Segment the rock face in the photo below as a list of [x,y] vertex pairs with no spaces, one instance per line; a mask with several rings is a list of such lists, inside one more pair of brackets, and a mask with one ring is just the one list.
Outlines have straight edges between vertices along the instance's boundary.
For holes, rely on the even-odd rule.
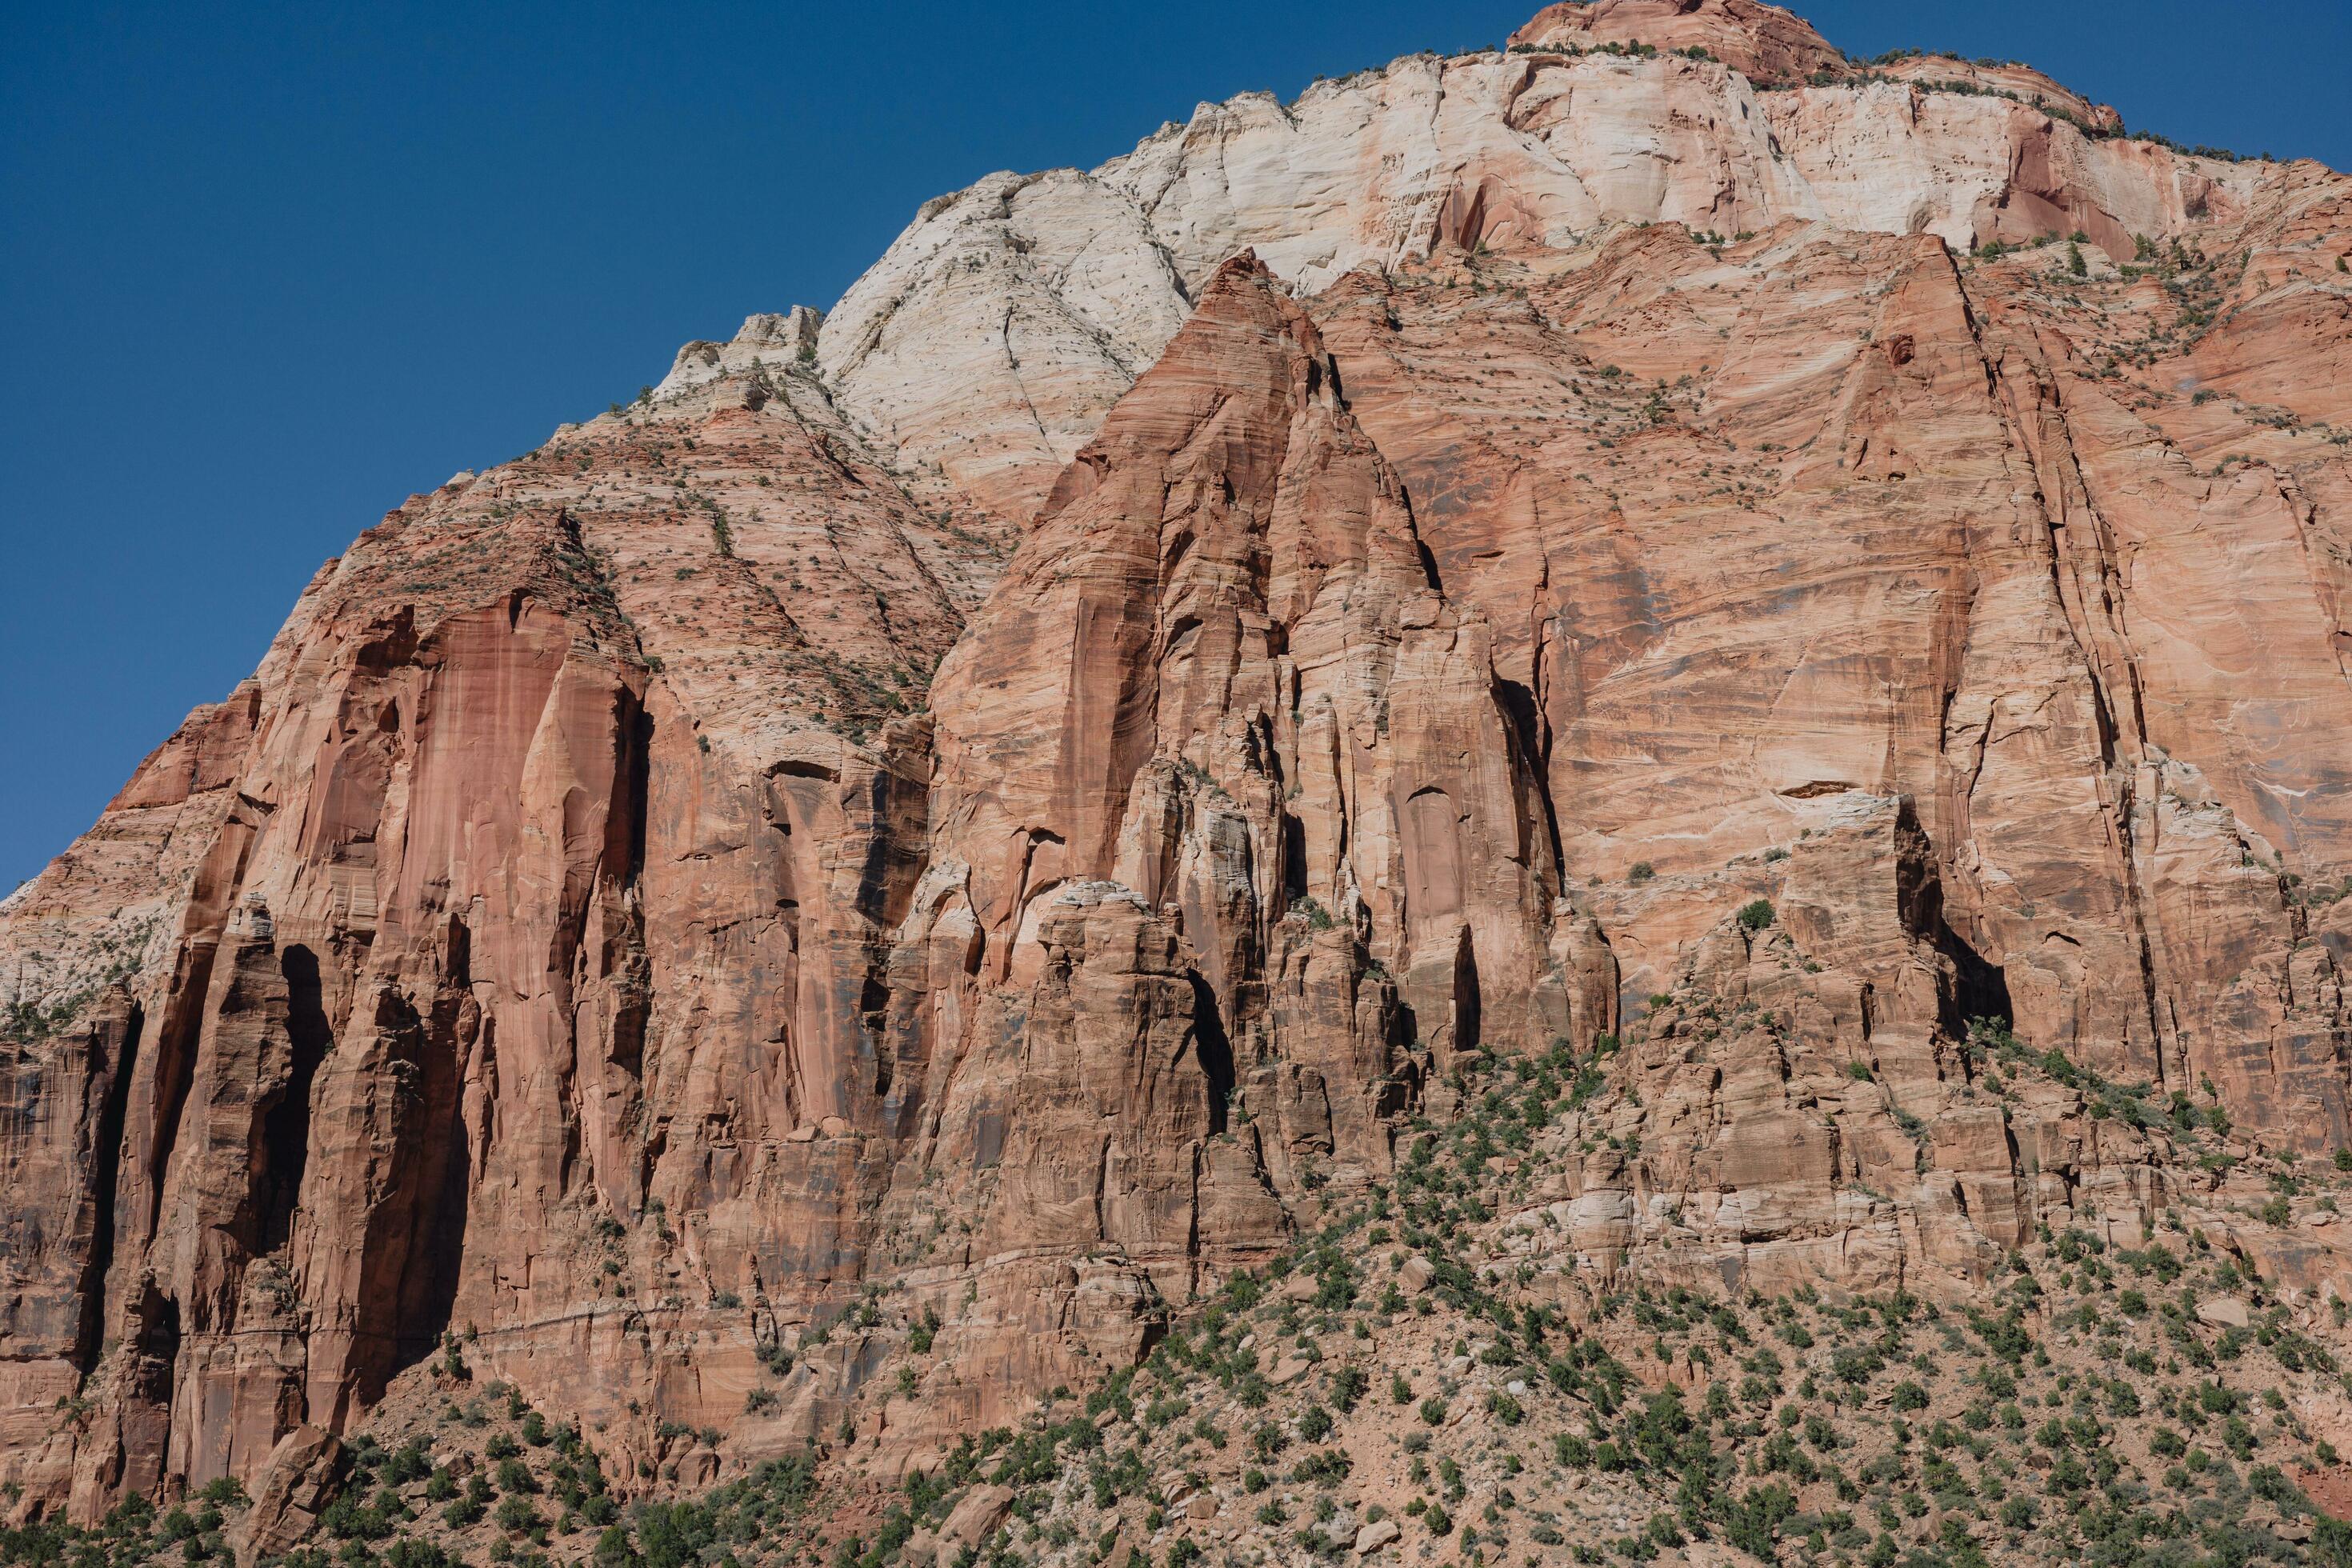
[[[684,1368],[631,1352],[649,1335],[694,1341],[721,1292],[763,1305],[726,1314],[737,1380],[708,1359],[685,1375],[734,1414],[782,1302],[856,1276],[859,1136],[901,1115],[866,1013],[922,855],[927,762],[921,722],[906,718],[992,565],[985,542],[934,524],[830,412],[821,387],[788,362],[710,376],[652,409],[563,432],[531,458],[412,500],[319,574],[254,681],[158,750],[86,841],[7,905],[11,978],[40,1003],[11,1046],[5,1316],[15,1468],[93,1509],[119,1491],[252,1471],[298,1423],[340,1426],[449,1332],[471,1331],[572,1374],[591,1405],[683,1406],[661,1386]],[[60,1426],[56,1399],[79,1389],[89,1405]]]
[[[1236,259],[1212,278],[1192,321],[1072,468],[933,687],[937,731],[930,863],[904,935],[912,1042],[898,1054],[940,1062],[930,1164],[996,1173],[975,1256],[983,1271],[1082,1252],[1119,1258],[1144,1299],[1187,1300],[1221,1256],[1265,1248],[1283,1236],[1286,1200],[1320,1177],[1360,1183],[1388,1169],[1394,1117],[1417,1095],[1416,1040],[1445,1055],[1478,1047],[1481,1028],[1543,1037],[1570,1026],[1569,1001],[1531,942],[1554,898],[1555,856],[1526,761],[1491,681],[1484,628],[1460,623],[1431,574],[1400,484],[1347,412],[1316,327],[1254,259]],[[1016,1300],[1039,1288],[1019,1278],[1000,1288]]]
[[1750,0],[1565,0],[1546,7],[1510,38],[1513,46],[1586,47],[1648,45],[1664,50],[1703,51],[1759,83],[1783,84],[1821,72],[1843,73],[1845,58],[1810,25],[1786,10]]
[[[731,342],[690,343],[648,398],[404,505],[318,574],[255,677],[157,750],[85,837],[0,908],[0,1469],[23,1511],[79,1513],[236,1475],[299,1515],[346,1432],[402,1371],[446,1350],[592,1426],[623,1473],[703,1478],[840,1424],[909,1460],[1138,1357],[1169,1311],[1297,1236],[1319,1199],[1388,1180],[1420,1120],[1454,1117],[1465,1062],[1570,1045],[1610,1086],[1546,1213],[1601,1279],[1959,1291],[2045,1224],[2135,1240],[2175,1209],[2291,1292],[2352,1292],[2338,1229],[2254,1222],[2250,1179],[2191,1158],[2183,1129],[2219,1110],[2260,1148],[2317,1156],[2346,1146],[2352,859],[2352,480],[2341,366],[2352,353],[2352,184],[2325,170],[2182,157],[2018,68],[1850,63],[1793,16],[1745,0],[1607,0],[1544,12],[1506,53],[1409,58],[1305,94],[1210,106],[1094,173],[997,177],[933,204],[829,315],[753,316]],[[911,1396],[871,1389],[886,1289],[957,1368]],[[2064,1071],[2012,1093],[1998,1057],[2021,1050]]]
[[817,354],[844,409],[921,468],[999,516],[1026,519],[1115,401],[1184,320],[1195,292],[1229,256],[1251,247],[1284,279],[1311,293],[1356,269],[1391,268],[1446,247],[1512,253],[1571,246],[1614,224],[1670,223],[1727,236],[1795,220],[1897,235],[1933,234],[1958,249],[2081,230],[2112,254],[2130,257],[2136,234],[2160,240],[2242,216],[2283,171],[2197,158],[2107,134],[2121,122],[2034,72],[1918,55],[1868,68],[1852,64],[1796,17],[1750,0],[1606,0],[1551,7],[1515,36],[1509,52],[1414,56],[1312,87],[1289,105],[1261,92],[1207,105],[1093,171],[995,176],[934,201],[828,317]]
[[286,1552],[299,1544],[315,1525],[333,1489],[342,1454],[340,1440],[320,1428],[305,1425],[285,1435],[257,1474],[251,1510],[238,1523],[232,1543],[240,1563],[252,1563]]

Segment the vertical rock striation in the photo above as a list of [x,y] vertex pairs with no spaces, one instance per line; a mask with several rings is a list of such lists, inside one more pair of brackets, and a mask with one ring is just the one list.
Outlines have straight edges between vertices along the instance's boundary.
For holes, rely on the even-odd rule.
[[[254,677],[159,747],[86,836],[0,910],[0,1470],[21,1513],[76,1512],[239,1476],[291,1516],[318,1503],[337,1438],[445,1347],[593,1429],[620,1474],[689,1485],[842,1426],[907,1463],[1143,1353],[1173,1310],[1314,1226],[1325,1195],[1371,1190],[1462,1105],[1466,1063],[1569,1047],[1588,1073],[1577,1159],[1546,1178],[1567,1251],[1599,1280],[1962,1291],[2045,1224],[2135,1243],[2171,1211],[2309,1308],[2352,1285],[2335,1230],[2258,1222],[2256,1178],[2193,1157],[2185,1127],[2219,1110],[2255,1151],[2319,1156],[2346,1147],[2352,948],[2352,423],[2336,371],[2352,353],[2352,186],[2330,171],[2181,155],[2021,68],[1846,59],[1791,16],[1743,0],[1606,0],[1546,11],[1503,52],[1412,58],[1307,92],[1209,106],[1095,172],[993,177],[932,205],[829,315],[753,316],[730,342],[689,343],[658,389],[502,467],[412,499],[317,575]],[[934,1319],[954,1370],[910,1398],[875,1386],[880,1296]]]

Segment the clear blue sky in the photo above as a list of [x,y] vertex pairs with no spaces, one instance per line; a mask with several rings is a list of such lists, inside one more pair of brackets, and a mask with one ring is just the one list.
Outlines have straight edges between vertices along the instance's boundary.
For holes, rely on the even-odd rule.
[[[1085,4],[648,5],[39,5],[21,0],[0,17],[0,344],[11,382],[0,430],[0,890],[15,886],[87,826],[134,764],[195,703],[218,698],[252,668],[310,573],[409,492],[513,455],[661,375],[679,342],[730,333],[747,311],[832,302],[927,198],[995,169],[1095,163],[1202,101],[1255,88],[1283,92],[1411,50],[1498,43],[1537,1]],[[1911,45],[2024,58],[2174,138],[2352,164],[2343,69],[2352,51],[2347,0],[1821,0],[1801,9],[1853,53]]]

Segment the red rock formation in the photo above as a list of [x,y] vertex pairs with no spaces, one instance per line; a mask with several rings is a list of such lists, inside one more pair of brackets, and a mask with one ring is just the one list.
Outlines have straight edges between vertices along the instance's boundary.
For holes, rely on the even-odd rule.
[[[319,575],[255,681],[151,757],[84,847],[10,902],[20,984],[63,1010],[109,977],[80,958],[144,909],[158,961],[125,963],[70,1027],[27,1026],[11,1050],[12,1100],[39,1119],[5,1152],[23,1237],[5,1259],[15,1470],[93,1510],[118,1491],[252,1470],[302,1422],[341,1426],[446,1333],[480,1334],[490,1362],[573,1384],[581,1409],[740,1407],[775,1317],[854,1288],[861,1232],[842,1201],[862,1146],[820,1129],[887,1130],[901,1112],[860,996],[881,989],[880,966],[923,847],[922,727],[898,716],[955,635],[980,551],[930,521],[829,414],[814,384],[780,365],[722,378],[657,408],[564,432],[530,458],[412,501]],[[631,1355],[636,1339],[696,1340],[723,1292],[761,1303],[723,1314],[730,1348],[689,1374],[736,1382],[699,1395],[673,1387],[678,1362]],[[61,1425],[51,1405],[78,1388],[88,1408]]]
[[[1322,93],[1286,129],[1237,104],[1094,175],[996,181],[927,213],[833,319],[754,317],[732,342],[690,344],[656,395],[404,506],[317,576],[254,679],[159,748],[87,836],[0,910],[0,968],[14,1004],[0,1056],[0,1471],[30,1512],[264,1473],[283,1510],[308,1508],[329,1442],[453,1334],[472,1364],[584,1421],[615,1457],[695,1481],[841,1422],[905,1459],[1134,1358],[1166,1312],[1391,1172],[1411,1119],[1452,1117],[1469,1055],[1612,1047],[1585,1152],[1548,1194],[1576,1256],[1601,1277],[1961,1290],[2042,1224],[2135,1239],[2176,1208],[2307,1304],[2352,1282],[2334,1232],[2252,1222],[2247,1181],[2197,1166],[2168,1122],[2116,1117],[2090,1082],[2007,1093],[1972,1019],[2305,1155],[2346,1145],[2352,914],[2352,471],[2343,442],[2348,187],[2326,170],[2224,165],[2090,136],[2028,104],[1885,80],[1759,95],[1738,75],[1811,76],[1836,52],[1769,6],[1606,1],[1547,12],[1523,37],[1705,47],[1718,60],[1421,63]],[[1323,178],[1348,94],[1444,84],[1445,143],[1476,154]],[[1565,160],[1671,132],[1737,178],[1696,227],[1624,224],[1684,198],[1582,185]],[[935,1316],[952,1368],[912,1398],[857,1395],[886,1348],[868,1332],[879,1290]],[[1935,225],[1959,202],[1968,240],[2088,238],[1970,258]],[[976,317],[1031,332],[1019,354],[940,335]],[[1181,195],[1185,166],[1232,153],[1223,194]]]
[[1512,46],[1562,45],[1576,47],[1645,44],[1660,49],[1702,49],[1756,81],[1779,83],[1845,68],[1845,57],[1803,20],[1785,9],[1753,0],[1561,0],[1544,8],[1509,38]]

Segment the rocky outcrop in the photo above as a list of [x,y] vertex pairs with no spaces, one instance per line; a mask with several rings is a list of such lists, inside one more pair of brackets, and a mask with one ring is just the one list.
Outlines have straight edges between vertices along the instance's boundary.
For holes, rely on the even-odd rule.
[[1573,49],[1646,45],[1658,49],[1703,52],[1758,82],[1781,85],[1821,72],[1843,72],[1845,58],[1805,21],[1782,8],[1748,0],[1564,0],[1548,6],[1510,37],[1510,45],[1521,47],[1563,47]]
[[[1535,931],[1557,891],[1554,848],[1507,712],[1491,683],[1484,628],[1454,616],[1428,570],[1402,489],[1346,411],[1315,326],[1252,259],[1213,276],[1191,322],[1081,455],[933,686],[937,731],[929,867],[901,938],[903,1057],[933,1063],[922,1162],[931,1174],[976,1194],[977,1236],[962,1256],[977,1276],[984,1318],[1076,1288],[1064,1333],[1091,1351],[1135,1352],[1138,1302],[1182,1303],[1230,1262],[1260,1255],[1287,1234],[1291,1213],[1323,1182],[1359,1185],[1390,1168],[1392,1127],[1428,1076],[1493,1033],[1544,1035],[1570,1027],[1570,991]],[[1019,1386],[1065,1379],[1049,1341],[1022,1341]],[[1082,1259],[1130,1283],[1088,1301]],[[965,1341],[966,1367],[1005,1352]]]
[[2184,156],[2159,143],[2119,138],[2120,121],[2032,72],[1924,56],[1855,67],[1793,16],[1748,0],[1608,0],[1552,7],[1515,36],[1511,50],[1414,56],[1313,86],[1290,104],[1261,92],[1206,105],[1093,171],[996,176],[930,204],[828,318],[818,357],[852,416],[1001,517],[1025,521],[1117,398],[1174,332],[1206,279],[1233,253],[1250,247],[1284,280],[1313,293],[1356,269],[1393,268],[1446,248],[1519,251],[1571,246],[1610,225],[1666,223],[1727,237],[1796,220],[1894,235],[1932,234],[1958,250],[2081,231],[2113,255],[2240,217],[2287,186],[2289,170]]
[[[2352,951],[2352,474],[2342,437],[2347,184],[2326,171],[2189,159],[1918,59],[1858,67],[1769,6],[1621,1],[1546,12],[1510,52],[1407,59],[1307,93],[1209,107],[1094,173],[998,177],[933,205],[830,314],[754,315],[730,342],[689,343],[657,389],[504,467],[413,499],[319,573],[253,679],[186,722],[45,876],[0,904],[0,1473],[26,1513],[264,1476],[277,1515],[311,1509],[333,1442],[424,1363],[466,1367],[581,1421],[625,1486],[683,1484],[843,1429],[902,1465],[1135,1363],[1177,1310],[1391,1184],[1437,1128],[1486,1112],[1480,1068],[1507,1060],[1582,1083],[1538,1194],[1547,1246],[1600,1281],[1962,1293],[2046,1226],[2136,1245],[2176,1214],[2304,1307],[2352,1286],[2336,1226],[2284,1226],[2253,1173],[2346,1147]],[[922,1381],[876,1376],[917,1331],[941,1354]]]
[[2004,97],[2059,114],[2084,130],[2105,136],[2121,132],[2124,123],[2113,107],[2093,104],[2021,62],[1974,59],[1906,48],[1869,60],[1852,60],[1793,13],[1753,0],[1567,0],[1546,7],[1508,39],[1513,51],[1666,51],[1720,61],[1759,85],[1775,88],[1822,87],[1883,79],[1917,85],[1929,91]]
[[[10,972],[30,1019],[9,1046],[10,1103],[27,1129],[4,1150],[18,1236],[5,1259],[12,1476],[89,1511],[122,1491],[252,1473],[295,1427],[344,1426],[402,1368],[466,1333],[491,1364],[562,1382],[610,1418],[709,1399],[736,1415],[782,1310],[799,1321],[857,1278],[858,1218],[843,1207],[862,1146],[828,1130],[890,1124],[899,1102],[865,1010],[922,853],[926,763],[917,696],[992,564],[985,541],[932,521],[839,421],[804,369],[733,363],[666,401],[563,432],[531,458],[413,500],[319,574],[253,683],[151,757],[89,841],[8,903]],[[689,1400],[670,1389],[680,1363],[630,1348],[698,1340],[727,1298],[725,1356],[696,1359]]]
[[334,1492],[344,1447],[335,1436],[320,1428],[306,1425],[289,1432],[275,1447],[257,1476],[250,1510],[238,1521],[231,1541],[240,1565],[256,1563],[292,1551],[310,1534]]
[[[2338,566],[2290,549],[2273,489],[2250,480],[2223,500],[2103,384],[2020,331],[2032,310],[1960,273],[1934,242],[1844,239],[1808,254],[1796,235],[1724,254],[1655,231],[1604,247],[1590,266],[1526,282],[1526,300],[1353,280],[1328,296],[1355,411],[1423,505],[1423,531],[1445,581],[1502,628],[1496,661],[1538,707],[1570,880],[1600,879],[1595,905],[1636,991],[1672,973],[1640,956],[1678,945],[1729,896],[1714,867],[1801,845],[1848,792],[1908,795],[1950,869],[1957,938],[1997,971],[2021,1027],[2119,1075],[2189,1084],[2239,1072],[2203,1045],[2236,1032],[2206,1023],[2219,992],[2247,981],[2253,949],[2294,950],[2299,916],[2278,885],[2278,853],[2300,838],[2327,879],[2343,858],[2343,674],[2330,647]],[[2244,581],[2258,558],[2294,567],[2273,591],[2299,607],[2276,633],[2258,693],[2224,669],[2232,658],[2208,584]],[[1814,318],[1799,345],[1777,335],[1796,312],[1765,299],[1733,307],[1734,268],[1771,294],[1770,276],[1804,277]],[[2186,970],[2164,933],[2187,922],[2205,931]],[[2194,521],[2212,504],[2248,510],[2218,534]],[[1710,548],[1679,573],[1675,541],[1702,537]],[[2179,548],[2195,555],[2148,581],[2141,574]],[[2315,1149],[2336,1135],[2334,1109],[2314,1124]],[[2221,917],[2251,945],[2210,941]],[[1636,862],[1661,873],[1638,888],[1624,883]],[[1685,876],[1701,909],[1677,914]],[[2253,702],[2275,717],[2237,723]]]

